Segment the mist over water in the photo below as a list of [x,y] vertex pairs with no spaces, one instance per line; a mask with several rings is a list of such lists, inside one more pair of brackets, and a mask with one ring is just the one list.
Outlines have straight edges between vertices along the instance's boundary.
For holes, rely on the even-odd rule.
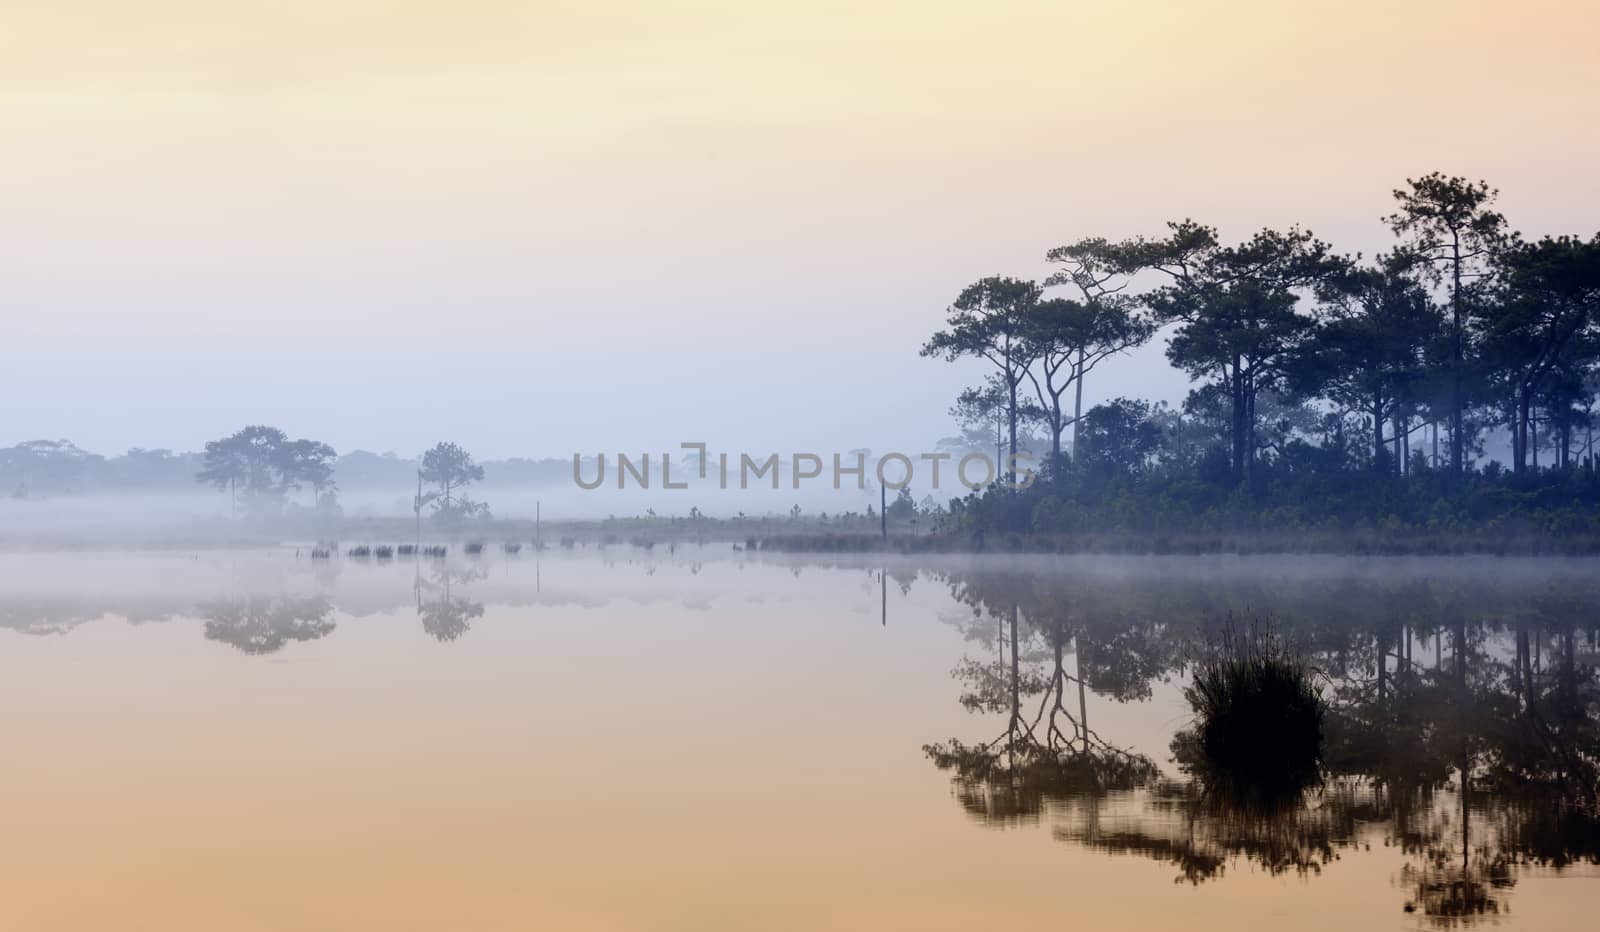
[[[1310,926],[1565,928],[1600,895],[1600,831],[1572,778],[1594,765],[1596,571],[1593,560],[1061,557],[760,557],[712,544],[484,552],[478,556],[313,559],[295,548],[0,555],[0,680],[7,705],[34,709],[8,727],[5,869],[15,882],[0,919],[42,931],[101,926],[132,908],[159,911],[168,929],[231,928],[262,914],[360,928],[456,920],[467,903],[477,926],[653,927],[665,895],[705,928],[807,926],[840,916],[909,915],[925,928],[970,928],[992,913],[997,888],[1015,922],[1051,922],[1069,883],[1074,915],[1098,925],[1158,926],[1180,912],[1194,929],[1280,928],[1283,908],[1316,911]],[[1195,656],[1225,624],[1265,618],[1314,668],[1327,708],[1324,776],[1271,811],[1232,809],[1190,771],[1178,738],[1198,720],[1186,697]],[[1541,716],[1545,743],[1524,744],[1522,701]],[[98,896],[64,897],[72,876],[96,876]],[[198,877],[212,896],[184,895]],[[637,896],[599,896],[621,884]]]

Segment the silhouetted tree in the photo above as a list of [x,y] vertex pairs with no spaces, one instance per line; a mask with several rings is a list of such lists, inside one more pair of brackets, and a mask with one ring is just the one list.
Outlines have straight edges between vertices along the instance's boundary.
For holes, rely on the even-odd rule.
[[1297,290],[1316,285],[1338,271],[1343,264],[1329,253],[1327,245],[1298,227],[1285,232],[1264,230],[1237,246],[1223,246],[1214,229],[1188,220],[1169,224],[1170,236],[1161,240],[1138,240],[1116,247],[1123,266],[1153,269],[1165,275],[1169,283],[1148,294],[1145,299],[1160,320],[1178,323],[1168,347],[1168,359],[1193,377],[1214,380],[1225,387],[1231,403],[1230,430],[1233,474],[1244,477],[1256,459],[1256,395],[1281,385],[1285,366],[1313,332],[1313,318],[1299,310]]
[[[1125,293],[1133,270],[1123,265],[1126,257],[1104,239],[1094,238],[1051,249],[1046,260],[1064,267],[1045,281],[1047,286],[1067,286],[1077,291],[1077,300],[1050,299],[1038,305],[1029,337],[1035,342],[1040,377],[1031,377],[1052,436],[1051,467],[1058,474],[1061,466],[1061,436],[1067,423],[1074,427],[1073,450],[1077,456],[1084,383],[1088,373],[1103,360],[1143,344],[1155,333],[1154,322],[1140,312],[1137,299]],[[1061,398],[1068,388],[1075,389],[1071,421],[1065,420]]]
[[1530,443],[1530,418],[1539,397],[1557,385],[1564,366],[1573,362],[1574,351],[1592,351],[1592,344],[1584,339],[1600,322],[1600,235],[1593,240],[1588,242],[1570,237],[1548,238],[1506,250],[1502,257],[1503,286],[1493,300],[1480,301],[1473,309],[1483,326],[1485,352],[1488,364],[1504,380],[1512,407],[1513,468],[1518,475],[1526,470]]
[[[950,412],[960,425],[970,430],[985,430],[992,425],[997,479],[1003,469],[1007,432],[1012,412],[1009,393],[1002,378],[992,373],[982,387],[963,390]],[[1045,412],[1031,400],[1021,398],[1015,411],[1019,430],[1028,430],[1045,420]],[[988,446],[986,442],[974,444],[982,448]]]
[[473,462],[472,456],[454,442],[441,442],[423,454],[419,476],[421,480],[438,486],[438,492],[419,497],[419,507],[431,501],[435,504],[437,516],[446,520],[462,517],[472,517],[484,510],[482,505],[464,498],[457,500],[452,495],[473,482],[484,478],[484,469]]
[[1152,416],[1154,408],[1148,403],[1124,398],[1118,398],[1092,408],[1083,415],[1080,464],[1090,475],[1137,475],[1145,470],[1160,448],[1162,439],[1160,429]]
[[1426,379],[1425,350],[1441,332],[1442,322],[1421,285],[1401,266],[1390,260],[1369,268],[1354,268],[1329,280],[1321,290],[1325,311],[1324,321],[1293,366],[1291,382],[1300,394],[1322,394],[1345,411],[1361,413],[1371,422],[1373,469],[1400,468],[1400,458],[1386,456],[1384,427],[1419,401],[1419,387]]
[[325,494],[337,488],[333,478],[333,462],[337,455],[334,449],[326,443],[303,439],[286,442],[280,449],[278,467],[286,485],[292,488],[309,485],[313,492],[313,502],[320,505]]
[[207,443],[202,469],[195,475],[197,481],[230,490],[230,507],[233,511],[238,491],[243,488],[247,511],[258,514],[275,514],[290,490],[309,483],[319,494],[332,483],[332,461],[337,453],[326,444],[308,440],[290,440],[281,429],[263,425],[251,425],[228,437]]
[[921,355],[951,360],[966,357],[985,359],[997,368],[1006,396],[1010,461],[1000,467],[1001,474],[1014,475],[1019,415],[1018,389],[1034,360],[1035,349],[1028,339],[1029,321],[1040,299],[1041,288],[1034,282],[1002,277],[990,277],[968,286],[951,306],[946,329],[935,334],[922,348]]
[[1499,193],[1482,181],[1474,182],[1436,172],[1407,181],[1407,187],[1393,191],[1400,209],[1385,218],[1397,236],[1403,237],[1402,253],[1429,271],[1434,281],[1447,281],[1450,312],[1450,469],[1457,476],[1464,471],[1466,443],[1467,371],[1470,335],[1467,328],[1469,308],[1487,286],[1495,256],[1514,240],[1502,215],[1490,209]]

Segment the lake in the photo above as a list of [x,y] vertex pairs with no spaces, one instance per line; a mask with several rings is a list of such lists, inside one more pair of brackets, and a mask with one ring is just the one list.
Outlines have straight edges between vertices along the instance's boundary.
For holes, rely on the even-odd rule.
[[[0,928],[24,930],[357,930],[974,928],[1399,929],[1492,925],[1512,929],[1578,929],[1600,910],[1600,835],[1594,801],[1600,748],[1599,562],[1322,558],[978,558],[790,560],[709,545],[410,560],[310,559],[309,551],[0,554],[0,688],[7,709],[0,780]],[[1284,805],[1234,806],[1175,762],[1174,742],[1196,719],[1186,694],[1198,659],[1229,633],[1264,630],[1295,649],[1327,702],[1323,780]]]

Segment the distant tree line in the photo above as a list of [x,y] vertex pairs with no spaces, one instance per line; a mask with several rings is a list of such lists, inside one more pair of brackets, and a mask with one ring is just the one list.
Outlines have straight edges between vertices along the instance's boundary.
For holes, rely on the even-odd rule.
[[[332,464],[337,454],[330,445],[309,439],[292,440],[278,428],[254,425],[206,444],[202,468],[194,474],[196,481],[229,491],[230,511],[236,515],[241,497],[248,515],[273,516],[281,513],[289,493],[308,486],[313,492],[317,510],[325,514],[338,514]],[[456,443],[441,442],[424,453],[416,470],[417,491],[412,504],[419,521],[425,509],[438,520],[446,522],[491,516],[487,505],[464,496],[464,487],[485,477],[485,469]]]
[[[986,382],[961,394],[953,413],[968,425],[997,424],[1003,448],[1019,453],[1018,437],[1038,428],[1048,439],[1041,484],[1027,492],[973,496],[964,505],[986,501],[983,522],[1019,529],[1062,529],[1059,512],[1075,508],[1088,521],[1151,525],[1171,521],[1252,522],[1287,504],[1276,517],[1292,522],[1464,523],[1536,510],[1579,506],[1578,518],[1592,523],[1595,399],[1600,379],[1600,237],[1551,236],[1525,241],[1493,207],[1498,193],[1485,183],[1434,173],[1395,190],[1396,210],[1384,220],[1396,237],[1394,248],[1369,260],[1339,254],[1305,229],[1263,230],[1240,242],[1225,242],[1214,228],[1189,220],[1171,223],[1163,236],[1113,241],[1093,237],[1047,251],[1056,272],[1041,282],[994,276],[967,286],[949,308],[947,324],[924,344],[923,355],[946,359],[975,358],[990,364]],[[1180,408],[1125,398],[1083,410],[1083,386],[1099,362],[1148,342],[1164,333],[1167,359],[1196,383]],[[1509,438],[1509,466],[1484,455],[1487,441]],[[1124,522],[1107,509],[1131,511]]]
[[[135,448],[119,455],[107,456],[87,451],[66,440],[35,440],[0,449],[0,496],[20,499],[107,492],[187,491],[194,488],[196,474],[208,469],[207,453]],[[213,442],[222,445],[213,461],[233,474],[234,490],[266,491],[268,500],[281,498],[285,506],[294,503],[294,490],[314,497],[349,489],[405,490],[415,484],[418,470],[423,468],[423,456],[409,457],[358,450],[338,455],[304,440],[299,447],[285,448],[288,438],[273,428],[259,428],[248,442],[238,434]],[[570,484],[570,460],[513,458],[479,464],[497,487]],[[253,480],[238,468],[247,461],[256,464]],[[315,497],[302,505],[315,505]]]
[[0,492],[11,499],[104,490],[135,491],[188,486],[201,462],[201,453],[178,453],[165,449],[134,448],[119,456],[107,457],[84,450],[67,440],[33,440],[0,449]]

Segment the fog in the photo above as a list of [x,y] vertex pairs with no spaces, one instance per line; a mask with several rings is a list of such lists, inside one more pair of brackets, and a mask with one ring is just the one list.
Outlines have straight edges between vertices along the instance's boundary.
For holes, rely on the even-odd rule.
[[[497,518],[793,514],[864,512],[877,495],[818,482],[799,489],[580,490],[570,481],[507,477],[495,462],[675,450],[685,441],[750,452],[932,451],[961,430],[949,414],[958,394],[991,374],[984,360],[919,356],[963,289],[986,275],[1045,280],[1047,249],[1087,238],[1161,237],[1167,222],[1193,216],[1233,243],[1261,228],[1303,225],[1351,256],[1392,250],[1393,189],[1430,170],[1490,180],[1502,193],[1497,205],[1526,237],[1594,230],[1600,138],[1586,91],[1600,76],[1580,5],[1338,4],[1004,3],[979,15],[960,5],[821,5],[807,14],[717,3],[550,6],[474,0],[461,10],[369,15],[358,2],[324,11],[205,11],[188,4],[92,4],[89,15],[30,8],[1,37],[0,116],[12,130],[0,240],[7,359],[0,371],[0,447],[58,438],[105,458],[137,447],[190,457],[247,425],[273,425],[343,453],[393,451],[409,462],[442,441],[456,443],[489,468],[472,492]],[[235,516],[225,497],[179,487],[41,486],[6,474],[0,535],[122,538],[142,527],[153,537]],[[1169,360],[1171,326],[1103,363],[1081,387],[1086,408],[1123,397],[1177,406],[1198,383]],[[366,482],[338,468],[333,479],[345,518],[406,518],[416,491],[407,474]],[[967,490],[912,481],[912,495],[942,505]],[[1395,88],[1431,86],[1452,73],[1459,91],[1418,99]],[[1494,438],[1477,461],[1503,456]]]
[[[218,542],[276,532],[290,539],[339,538],[344,527],[359,525],[363,519],[396,519],[385,536],[409,538],[414,488],[357,486],[339,493],[345,523],[311,524],[289,520],[241,526],[231,513],[228,493],[199,488],[160,492],[103,491],[32,498],[0,498],[0,547],[53,546],[87,547]],[[484,484],[482,492],[497,521],[531,522],[538,516],[552,528],[571,521],[592,521],[610,518],[687,518],[692,508],[713,517],[786,516],[798,505],[807,517],[851,511],[862,513],[880,503],[877,490],[834,489],[824,481],[807,481],[796,491],[785,480],[783,488],[720,489],[696,482],[687,489],[637,488],[617,489],[614,484],[588,491],[570,482],[535,485]],[[495,526],[437,527],[431,520],[424,528],[426,537],[496,536]],[[350,530],[359,537],[371,537],[375,532]],[[292,519],[298,512],[287,508],[286,519]]]

